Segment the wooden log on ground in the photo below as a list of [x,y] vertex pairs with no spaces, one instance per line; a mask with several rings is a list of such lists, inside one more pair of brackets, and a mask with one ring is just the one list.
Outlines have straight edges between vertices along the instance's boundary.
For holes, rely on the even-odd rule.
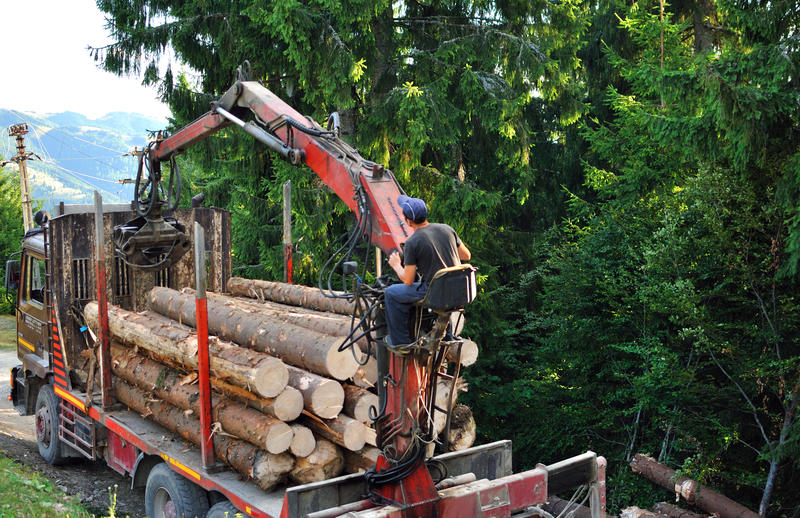
[[345,395],[343,412],[348,416],[360,422],[365,423],[370,422],[370,408],[374,408],[375,413],[378,409],[378,396],[363,388],[354,385],[346,384],[342,385]]
[[658,502],[653,507],[653,511],[659,514],[667,516],[669,518],[706,518],[707,515],[698,514],[666,502]]
[[[208,326],[209,332],[245,347],[280,358],[287,363],[326,376],[341,380],[352,377],[359,366],[350,350],[338,351],[343,339],[273,319],[269,320],[265,315],[227,306],[223,303],[208,299]],[[194,326],[195,301],[193,296],[166,288],[156,287],[151,290],[148,298],[151,309],[161,314]]]
[[717,492],[703,486],[694,480],[683,476],[677,476],[674,470],[643,454],[636,454],[630,464],[634,472],[641,475],[662,487],[680,494],[689,503],[697,506],[710,514],[716,514],[721,518],[758,518],[758,514],[725,496]]
[[[196,416],[200,415],[200,397],[197,385],[185,382],[186,375],[150,359],[137,354],[131,349],[112,343],[112,369],[113,373],[130,384],[147,391],[181,409],[193,411]],[[277,454],[288,450],[292,441],[292,429],[285,423],[273,417],[216,394],[212,394],[212,417],[215,422],[219,422],[225,432],[245,440],[271,453]]]
[[273,398],[260,397],[242,388],[212,377],[211,382],[213,389],[246,405],[285,422],[293,421],[299,417],[304,407],[303,395],[300,391],[288,385],[280,394]]
[[[231,277],[227,285],[232,294],[262,300],[266,300],[323,311],[327,311],[344,315],[351,315],[353,310],[353,302],[346,299],[327,297],[321,293],[319,289],[298,285],[276,282]],[[340,291],[337,295],[344,295]]]
[[453,408],[451,420],[451,426],[449,436],[449,451],[460,451],[469,448],[474,444],[476,437],[476,424],[471,409],[467,406],[462,404],[458,404]]
[[365,446],[365,426],[361,423],[345,415],[342,414],[333,419],[318,419],[312,416],[304,415],[300,420],[301,423],[311,429],[317,437],[321,437],[347,449],[351,451],[355,451],[359,450]]
[[371,446],[367,446],[357,451],[343,450],[345,462],[345,471],[348,473],[358,473],[363,472],[375,466],[381,453],[379,449]]
[[344,391],[340,383],[292,366],[288,366],[289,379],[288,385],[300,391],[303,397],[305,408],[310,412],[322,418],[334,418],[341,412],[344,402]]
[[309,456],[297,458],[294,467],[290,473],[290,478],[294,481],[301,484],[326,480],[337,476],[341,474],[344,468],[344,458],[340,449],[334,444],[324,439],[316,440],[316,446]]
[[[112,338],[127,345],[142,348],[180,364],[189,369],[197,369],[197,335],[187,328],[163,316],[153,312],[134,313],[115,306],[108,305],[109,325]],[[210,368],[212,375],[257,393],[265,397],[275,397],[284,389],[288,380],[288,370],[281,360],[262,353],[251,351],[213,337],[209,337]],[[88,325],[96,329],[99,327],[97,302],[90,302],[85,307],[84,314]]]
[[[294,466],[294,459],[289,453],[273,454],[266,452],[247,442],[227,436],[217,434],[214,438],[214,447],[217,459],[231,467],[246,479],[252,479],[263,491],[269,491],[285,479]],[[115,394],[118,400],[133,410],[166,428],[198,446],[201,440],[199,419],[189,415],[166,402],[152,400],[148,393],[136,388],[117,378],[115,385]]]
[[293,424],[291,427],[294,434],[290,448],[291,453],[297,457],[306,457],[312,453],[316,446],[316,440],[311,430],[305,426],[298,424]]

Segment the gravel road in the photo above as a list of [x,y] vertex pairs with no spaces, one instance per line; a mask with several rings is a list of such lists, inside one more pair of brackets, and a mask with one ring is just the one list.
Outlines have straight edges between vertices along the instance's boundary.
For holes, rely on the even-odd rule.
[[8,398],[10,391],[8,374],[11,368],[19,363],[14,350],[0,350],[0,449],[5,455],[42,473],[68,494],[78,496],[91,512],[100,515],[106,515],[109,502],[109,487],[117,486],[117,516],[129,516],[133,518],[144,517],[144,489],[130,490],[131,477],[123,477],[106,466],[103,460],[92,462],[87,459],[69,459],[64,466],[54,467],[47,464],[39,455],[34,433],[34,416],[20,416],[12,406]]

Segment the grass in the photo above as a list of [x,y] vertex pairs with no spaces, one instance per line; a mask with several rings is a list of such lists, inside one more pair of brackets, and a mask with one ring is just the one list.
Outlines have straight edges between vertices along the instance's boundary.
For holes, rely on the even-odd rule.
[[51,482],[37,472],[25,467],[6,457],[0,455],[0,518],[35,517],[59,517],[88,518],[92,516],[75,498],[67,495],[53,486]]
[[5,348],[16,348],[16,320],[14,315],[8,315],[2,314],[0,317],[0,349]]

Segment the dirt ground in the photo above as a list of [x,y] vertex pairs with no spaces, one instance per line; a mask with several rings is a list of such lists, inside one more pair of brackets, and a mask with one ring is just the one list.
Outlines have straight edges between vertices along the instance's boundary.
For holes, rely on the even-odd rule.
[[99,516],[106,516],[109,503],[109,493],[108,488],[117,485],[117,516],[129,516],[133,518],[140,518],[144,516],[144,489],[130,490],[131,477],[123,477],[106,466],[102,459],[93,463],[87,459],[69,459],[66,465],[58,467],[49,466],[39,455],[34,433],[34,420],[32,416],[20,417],[8,399],[10,386],[6,375],[14,365],[19,364],[14,350],[0,350],[0,448],[3,454],[44,474],[66,493],[72,495],[77,495],[88,509]]

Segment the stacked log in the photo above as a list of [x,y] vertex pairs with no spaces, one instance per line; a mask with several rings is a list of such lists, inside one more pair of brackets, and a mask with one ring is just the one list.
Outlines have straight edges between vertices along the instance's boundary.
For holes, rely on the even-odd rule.
[[[342,473],[363,471],[375,465],[380,453],[371,419],[378,410],[376,361],[372,353],[364,364],[369,343],[362,337],[355,342],[357,347],[339,350],[349,336],[357,336],[361,330],[352,331],[352,303],[339,298],[324,298],[317,289],[232,278],[229,286],[233,292],[250,298],[207,293],[212,402],[215,450],[226,449],[218,458],[265,489],[288,479],[300,483],[323,480]],[[157,287],[149,292],[149,310],[137,314],[109,305],[109,320],[113,343],[113,371],[123,389],[118,399],[136,411],[198,444],[199,391],[196,384],[197,346],[194,291],[187,289],[180,291]],[[475,425],[470,410],[461,404],[454,413],[450,432],[451,450],[471,446],[475,436]],[[443,385],[438,388],[436,406],[443,409],[453,404],[465,386],[459,378],[453,397]],[[473,364],[477,357],[477,345],[465,340],[461,350],[461,365]],[[89,326],[98,327],[97,304],[91,302],[84,311]],[[435,430],[441,434],[445,423],[444,415],[437,411]],[[450,352],[448,362],[458,359]]]

